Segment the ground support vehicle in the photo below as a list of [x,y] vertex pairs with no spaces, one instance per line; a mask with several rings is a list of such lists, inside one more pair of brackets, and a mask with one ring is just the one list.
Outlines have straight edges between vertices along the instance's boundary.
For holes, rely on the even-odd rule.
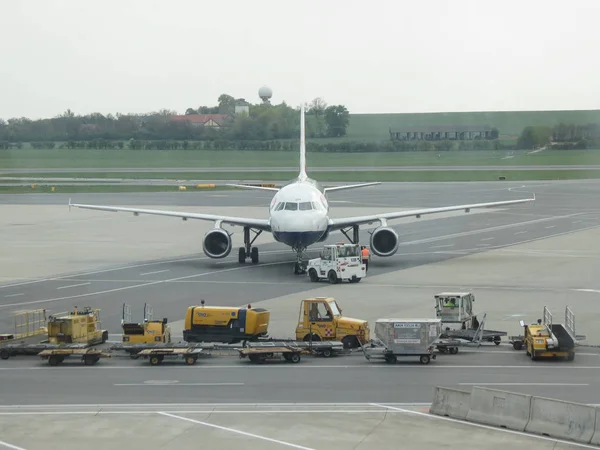
[[349,244],[340,243],[333,245],[325,245],[319,258],[309,260],[307,266],[307,272],[309,277],[312,282],[317,282],[323,279],[327,279],[331,284],[335,284],[345,281],[352,283],[358,283],[367,275],[366,266],[362,262],[361,250],[359,244]]
[[41,351],[50,350],[55,350],[64,349],[71,350],[75,349],[80,350],[89,348],[89,345],[85,344],[55,344],[35,343],[31,344],[23,342],[18,343],[12,343],[4,345],[0,349],[0,358],[5,360],[18,355],[35,356],[39,355]]
[[206,307],[203,299],[200,306],[192,306],[188,308],[185,318],[185,323],[183,333],[183,339],[187,342],[216,342],[232,344],[248,340],[252,341],[266,336],[270,318],[270,312],[261,308],[252,309],[250,304],[247,308],[231,307]]
[[157,320],[153,320],[153,308],[147,304],[144,305],[144,317],[142,323],[134,322],[133,323],[131,309],[130,305],[123,304],[123,312],[121,325],[123,330],[122,338],[122,342],[132,344],[171,343],[171,330],[167,323],[167,319]]
[[99,316],[100,310],[87,307],[80,311],[76,306],[72,312],[54,314],[49,316],[48,327],[48,342],[51,344],[59,344],[84,343],[90,345],[94,345],[104,343],[108,338],[108,331],[100,329],[101,322]]
[[55,366],[63,362],[65,358],[72,356],[81,356],[81,361],[85,363],[85,365],[94,365],[102,358],[109,358],[113,355],[106,353],[101,350],[92,348],[66,348],[62,348],[50,349],[44,350],[38,354],[42,359],[46,359],[51,366]]
[[370,329],[367,321],[344,317],[334,298],[330,297],[316,297],[302,300],[300,307],[298,323],[296,329],[296,339],[300,341],[312,342],[325,341],[341,341],[345,348],[358,348],[370,340]]
[[552,322],[552,315],[545,305],[543,312],[543,319],[539,319],[535,324],[527,325],[521,319],[520,324],[524,330],[524,336],[511,336],[510,342],[515,350],[526,349],[526,354],[533,360],[558,357],[565,358],[569,361],[573,361],[575,356],[575,348],[580,340],[585,340],[585,336],[578,336],[575,332],[575,317],[568,305],[565,309],[565,324],[556,324]]
[[142,350],[135,355],[136,359],[141,357],[142,358],[149,359],[150,365],[161,365],[165,357],[168,358],[176,359],[180,357],[184,360],[187,365],[194,365],[202,353],[208,353],[207,349],[188,347],[186,348],[160,348],[146,349]]
[[248,343],[246,347],[238,349],[240,358],[248,357],[249,360],[254,363],[263,363],[268,360],[281,359],[277,356],[280,356],[287,361],[292,363],[296,363],[300,362],[302,354],[310,354],[309,348],[301,348],[291,343],[280,342],[280,346],[278,342],[269,343],[264,342],[260,343]]
[[436,318],[442,319],[442,333],[439,338],[460,339],[479,343],[482,341],[491,342],[498,346],[501,342],[501,336],[507,336],[507,332],[502,331],[484,330],[486,314],[485,313],[480,323],[477,317],[473,312],[474,295],[469,292],[444,292],[434,296],[436,301],[435,307],[436,311]]
[[441,333],[441,319],[377,319],[375,327],[375,338],[367,345],[362,347],[365,357],[369,361],[373,359],[382,359],[389,363],[396,363],[398,357],[419,357],[421,364],[429,364],[431,359],[436,359],[434,352],[435,344]]

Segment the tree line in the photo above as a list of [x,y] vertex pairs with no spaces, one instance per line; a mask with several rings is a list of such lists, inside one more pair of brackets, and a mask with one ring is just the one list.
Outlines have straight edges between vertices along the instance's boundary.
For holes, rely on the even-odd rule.
[[595,148],[600,146],[600,124],[593,123],[582,125],[560,123],[554,127],[540,126],[528,126],[524,128],[517,141],[517,149],[534,149],[546,146],[556,149],[578,149]]
[[[92,142],[100,140],[173,140],[202,141],[227,140],[231,141],[252,140],[261,141],[297,138],[299,134],[299,107],[293,108],[284,102],[277,105],[264,104],[250,105],[248,114],[235,114],[235,104],[240,100],[223,93],[218,100],[218,105],[213,107],[203,106],[196,109],[190,108],[186,109],[186,115],[203,114],[226,114],[222,129],[214,129],[210,127],[196,126],[187,121],[172,120],[178,114],[174,111],[162,110],[145,114],[111,114],[105,115],[98,113],[78,115],[69,110],[54,118],[34,120],[26,118],[13,118],[6,121],[0,119],[0,142],[6,143],[41,142],[58,142],[81,141]],[[311,138],[344,136],[349,122],[349,112],[344,105],[327,105],[322,98],[317,98],[307,105],[307,136]]]

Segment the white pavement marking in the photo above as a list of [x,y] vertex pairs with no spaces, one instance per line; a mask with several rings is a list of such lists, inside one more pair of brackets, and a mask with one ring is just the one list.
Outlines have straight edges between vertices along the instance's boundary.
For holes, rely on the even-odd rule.
[[[362,413],[381,414],[385,412],[392,413],[401,413],[398,411],[393,411],[377,409],[329,410],[325,409],[287,410],[275,410],[271,409],[265,410],[217,410],[210,409],[206,410],[178,410],[168,411],[174,414],[269,414],[321,414],[325,413],[330,414],[351,414]],[[0,416],[22,416],[45,415],[51,416],[54,415],[94,415],[94,416],[107,414],[122,415],[156,414],[163,411],[128,410],[110,411],[41,411],[19,412],[0,412]],[[426,404],[425,406],[430,406],[430,404]]]
[[[73,408],[106,408],[135,407],[150,408],[148,407],[160,408],[183,407],[204,407],[204,408],[241,406],[242,407],[305,407],[309,406],[314,407],[342,407],[358,406],[362,407],[369,406],[369,403],[359,402],[342,402],[326,403],[322,402],[312,403],[281,402],[277,403],[256,403],[252,402],[250,403],[129,403],[93,404],[50,404],[0,405],[0,410],[7,409],[44,409],[48,408],[58,410]],[[430,406],[431,402],[416,403],[412,402],[410,403],[389,403],[387,404],[400,407],[415,406]],[[156,410],[151,412],[157,412]]]
[[205,272],[197,274],[180,277],[164,280],[153,281],[135,285],[116,288],[100,291],[70,296],[32,301],[20,303],[0,305],[0,309],[10,307],[27,305],[31,304],[46,303],[69,299],[71,299],[121,291],[125,290],[154,285],[162,283],[167,283],[192,278],[239,270],[283,264],[287,264],[295,261],[288,261],[269,263],[258,265],[250,265],[225,269],[209,272]]
[[13,294],[5,295],[6,298],[19,296],[23,296],[25,294],[23,293],[16,293],[18,294]]
[[[370,370],[405,370],[414,368],[423,370],[423,364],[405,364],[389,365],[383,364],[367,364],[333,365],[314,365],[308,364],[300,366],[280,365],[265,366],[257,365],[203,365],[189,366],[177,365],[169,366],[169,370],[193,370],[228,369],[232,368],[254,370],[296,370],[306,369],[310,370],[319,369],[337,369],[360,368]],[[429,365],[428,370],[481,369],[502,369],[529,370],[560,370],[560,369],[572,371],[577,370],[600,370],[600,365],[592,366],[548,365],[544,364],[540,365],[453,365]],[[16,367],[0,367],[0,371],[45,370],[62,371],[89,370],[89,367],[72,365],[61,368],[42,365],[38,366]],[[147,366],[98,366],[93,370],[153,370]]]
[[521,231],[513,233],[516,235],[523,234],[528,232],[526,229],[525,231]]
[[447,245],[443,245],[431,246],[430,249],[441,248],[445,248],[452,247],[456,244],[445,244]]
[[495,237],[490,237],[486,238],[482,238],[481,241],[486,241],[495,239]]
[[571,383],[459,383],[459,385],[485,386],[589,386],[589,384]]
[[[169,264],[173,263],[191,261],[209,260],[212,258],[199,256],[197,257],[175,258],[137,264],[132,264],[97,270],[74,273],[48,278],[31,280],[5,285],[0,285],[0,289],[49,281],[61,280],[67,278],[77,277],[96,274],[129,269],[164,264]],[[274,250],[270,251],[264,251],[260,254],[270,254],[289,253],[289,250]]]
[[600,293],[600,290],[592,289],[573,289],[574,291],[583,292]]
[[154,387],[161,386],[244,386],[244,383],[181,383],[178,382],[174,383],[134,383],[114,384],[114,386],[150,386]]
[[426,413],[388,406],[381,404],[371,403],[371,405],[407,413],[429,418],[435,420],[444,420],[455,423],[459,423],[464,425],[511,434],[518,435],[535,439],[558,443],[573,446],[598,450],[598,447],[590,445],[542,436],[501,428],[470,422],[460,420]]
[[164,269],[166,270],[153,271],[151,272],[141,273],[140,276],[144,276],[149,275],[161,273],[168,272],[171,270],[169,269]]
[[84,286],[89,285],[92,283],[90,282],[85,282],[87,283],[82,283],[78,284],[63,286],[55,288],[57,289],[57,290],[70,288]]
[[2,441],[0,441],[0,446],[2,446],[10,449],[17,450],[25,450],[24,448],[9,444],[9,443]]
[[544,227],[547,229],[551,229],[556,227],[553,225],[552,226],[548,226]]
[[299,449],[304,450],[316,450],[311,448],[298,445],[287,442],[266,437],[238,430],[209,423],[167,413],[165,412],[159,412],[158,414],[169,417],[201,425],[235,433],[258,439],[267,441],[290,447]]

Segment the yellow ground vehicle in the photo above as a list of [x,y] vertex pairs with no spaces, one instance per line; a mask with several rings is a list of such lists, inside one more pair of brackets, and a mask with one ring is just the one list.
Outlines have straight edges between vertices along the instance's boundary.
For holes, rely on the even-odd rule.
[[192,306],[188,308],[185,319],[183,338],[185,342],[217,342],[233,344],[247,340],[251,341],[267,335],[270,316],[270,312],[261,308],[252,309],[250,304],[247,308],[227,307],[205,307],[203,299],[200,306]]
[[122,327],[123,331],[122,340],[123,343],[134,344],[171,343],[171,330],[167,323],[167,319],[157,320],[153,320],[153,308],[147,304],[144,305],[144,318],[143,323],[133,322],[132,317],[131,309],[130,305],[124,304],[123,309]]
[[94,309],[87,307],[80,311],[76,306],[73,311],[49,316],[48,327],[48,340],[50,344],[67,344],[78,343],[94,345],[106,342],[108,338],[108,332],[100,328],[101,322],[99,318],[100,309]]
[[564,357],[569,361],[573,361],[575,356],[575,347],[577,338],[574,328],[574,316],[569,307],[566,307],[565,318],[565,324],[553,324],[551,312],[544,306],[543,320],[539,319],[535,324],[527,325],[522,321],[520,322],[524,329],[524,336],[517,339],[513,339],[513,346],[517,351],[525,347],[528,356],[533,360],[544,358]]
[[367,321],[344,317],[334,298],[328,297],[317,297],[303,300],[301,303],[298,323],[296,330],[296,339],[306,341],[341,341],[345,348],[355,348],[364,344],[370,340],[370,331]]

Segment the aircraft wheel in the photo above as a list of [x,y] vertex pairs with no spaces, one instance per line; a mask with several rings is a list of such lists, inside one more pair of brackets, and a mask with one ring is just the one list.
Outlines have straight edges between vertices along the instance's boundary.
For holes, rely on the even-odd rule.
[[240,264],[244,264],[246,259],[246,255],[245,248],[241,247],[240,246],[238,253],[238,259]]
[[259,261],[259,252],[257,247],[253,247],[251,250],[251,259],[253,264],[257,264]]

